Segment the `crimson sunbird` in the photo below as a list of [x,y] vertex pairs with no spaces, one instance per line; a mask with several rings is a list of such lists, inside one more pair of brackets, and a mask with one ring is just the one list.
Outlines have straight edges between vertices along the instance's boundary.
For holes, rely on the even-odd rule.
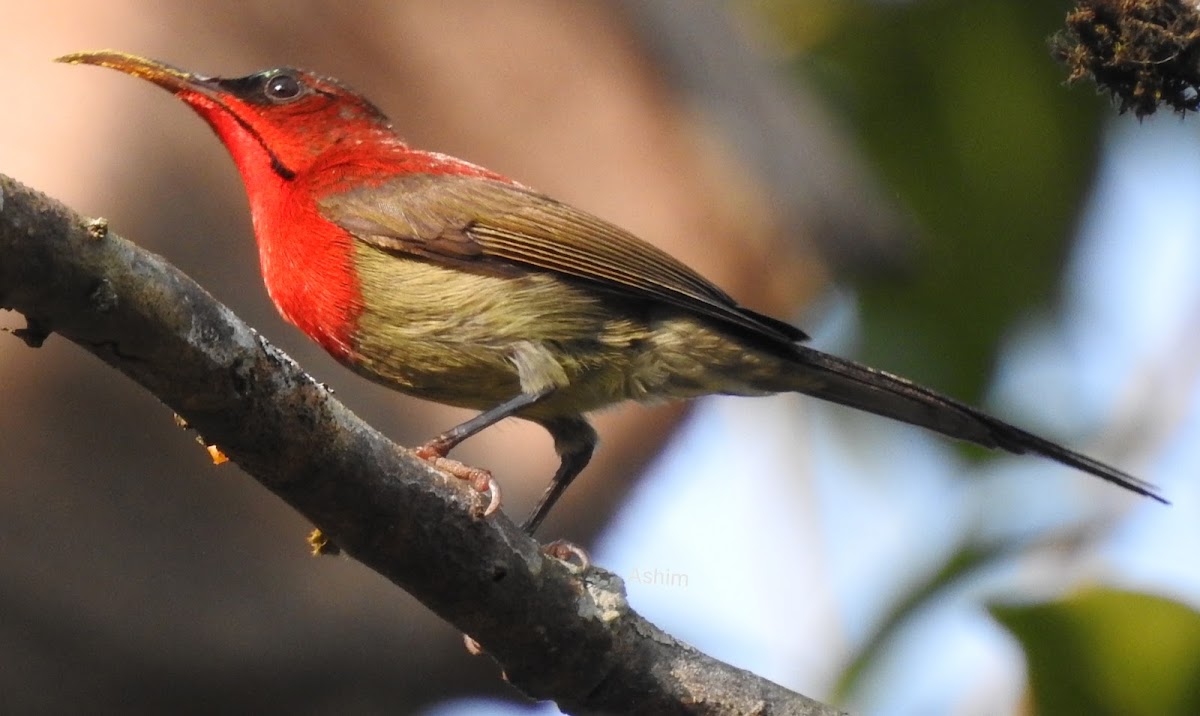
[[465,439],[511,415],[533,421],[549,431],[562,463],[523,528],[531,534],[592,456],[597,437],[585,414],[624,400],[687,399],[709,394],[760,395],[796,391],[984,446],[1043,456],[1165,503],[1151,484],[912,382],[805,346],[806,334],[792,325],[741,306],[721,289],[666,253],[608,222],[479,166],[447,155],[412,148],[397,135],[381,109],[337,80],[294,68],[270,69],[239,78],[206,77],[123,52],[99,51],[67,55],[59,61],[105,66],[148,80],[173,93],[207,122],[230,152],[246,186],[266,291],[282,315],[353,371],[402,393],[483,412],[424,444],[418,454],[438,460]]

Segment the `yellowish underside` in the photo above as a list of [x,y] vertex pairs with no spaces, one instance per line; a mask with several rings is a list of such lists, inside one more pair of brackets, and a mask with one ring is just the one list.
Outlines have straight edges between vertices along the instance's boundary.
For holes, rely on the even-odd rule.
[[480,275],[389,254],[357,241],[354,253],[366,309],[360,317],[353,348],[360,363],[352,367],[368,377],[412,395],[444,403],[479,409],[491,408],[521,392],[556,387],[554,396],[524,412],[525,417],[542,418],[583,413],[625,400],[651,401],[716,393],[759,394],[781,390],[778,376],[786,372],[779,357],[747,347],[744,341],[723,332],[706,321],[667,306],[637,306],[564,283],[550,274],[533,272],[515,277]]

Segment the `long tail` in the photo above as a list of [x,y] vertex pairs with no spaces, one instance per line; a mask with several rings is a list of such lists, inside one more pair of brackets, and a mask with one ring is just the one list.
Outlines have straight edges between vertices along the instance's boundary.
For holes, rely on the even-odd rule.
[[967,405],[894,375],[803,346],[795,346],[798,360],[803,366],[798,379],[791,389],[833,402],[930,429],[947,436],[1018,454],[1032,453],[1078,469],[1134,492],[1169,505],[1154,486],[1122,471],[1013,426]]

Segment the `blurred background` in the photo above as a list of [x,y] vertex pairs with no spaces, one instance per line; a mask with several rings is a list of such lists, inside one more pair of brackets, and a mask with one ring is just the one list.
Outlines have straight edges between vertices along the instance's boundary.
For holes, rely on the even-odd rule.
[[[1066,88],[1045,47],[1069,6],[1043,0],[694,0],[417,0],[345,4],[217,0],[202,4],[48,2],[2,9],[0,71],[10,97],[0,118],[0,170],[90,215],[107,217],[116,232],[169,258],[329,385],[347,405],[402,444],[416,445],[467,415],[402,397],[352,376],[276,316],[261,285],[243,189],[231,162],[204,123],[168,94],[115,72],[50,63],[64,52],[111,47],[228,77],[286,63],[337,76],[381,105],[410,143],[479,162],[618,223],[685,260],[752,308],[797,321],[820,347],[914,378],[1157,483],[1174,504],[1167,508],[1043,460],[986,454],[915,430],[794,396],[613,409],[597,418],[602,450],[541,531],[589,546],[596,561],[625,578],[633,606],[673,634],[720,659],[861,714],[1200,713],[1200,413],[1200,143],[1194,119],[1118,117],[1089,87]],[[373,573],[345,558],[310,558],[304,538],[310,526],[232,465],[217,468],[157,400],[60,338],[35,351],[10,336],[0,348],[0,713],[268,711],[307,714],[555,712],[522,700],[489,659],[468,657],[457,632]],[[523,516],[556,464],[548,437],[513,420],[466,443],[455,456],[494,469],[511,515]],[[23,326],[19,315],[1,314],[0,327]]]

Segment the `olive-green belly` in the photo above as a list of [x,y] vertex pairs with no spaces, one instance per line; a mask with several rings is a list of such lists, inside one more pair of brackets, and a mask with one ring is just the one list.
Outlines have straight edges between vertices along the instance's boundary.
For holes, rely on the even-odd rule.
[[554,387],[554,395],[523,414],[532,417],[584,413],[619,401],[691,397],[712,392],[761,393],[760,378],[779,371],[779,359],[749,350],[743,343],[701,320],[666,307],[642,306],[604,296],[542,272],[502,276],[477,274],[386,254],[360,242],[354,250],[364,303],[353,338],[353,369],[408,394],[452,405],[486,409],[525,391]]

